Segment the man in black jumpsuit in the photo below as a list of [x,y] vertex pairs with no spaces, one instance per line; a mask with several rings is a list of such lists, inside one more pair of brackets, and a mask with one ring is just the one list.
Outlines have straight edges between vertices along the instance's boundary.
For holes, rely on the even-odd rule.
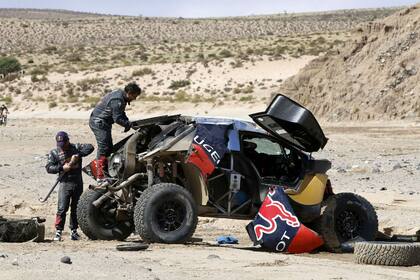
[[76,212],[79,199],[83,191],[83,185],[81,169],[82,163],[82,158],[93,152],[94,148],[91,144],[74,144],[70,143],[68,135],[65,131],[59,131],[56,136],[57,148],[50,151],[46,168],[47,172],[53,174],[59,173],[63,176],[60,181],[60,185],[58,195],[58,208],[55,221],[56,233],[54,240],[57,241],[61,241],[61,236],[65,223],[66,214],[70,205],[70,218],[71,240],[78,240],[80,237],[77,232],[78,225]]
[[116,123],[125,128],[124,132],[130,131],[131,124],[125,113],[125,106],[134,100],[140,95],[141,91],[140,87],[134,83],[130,83],[122,90],[116,90],[104,96],[95,107],[90,116],[89,125],[95,136],[98,146],[96,163],[96,178],[100,181],[104,180],[107,167],[107,157],[111,154],[113,146],[111,131],[113,123]]

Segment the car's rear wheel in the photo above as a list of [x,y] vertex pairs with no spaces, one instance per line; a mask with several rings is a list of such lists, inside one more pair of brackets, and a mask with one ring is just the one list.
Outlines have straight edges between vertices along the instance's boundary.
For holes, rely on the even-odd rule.
[[187,241],[192,237],[198,222],[197,212],[197,208],[191,194],[184,188],[178,185],[171,183],[160,183],[147,188],[143,193],[137,202],[134,213],[134,217],[136,232],[141,236],[144,241],[149,242],[174,243],[183,243]]
[[92,203],[104,194],[104,191],[97,191],[89,190],[83,193],[78,203],[77,212],[78,222],[83,233],[89,238],[93,240],[99,239],[100,240],[124,240],[134,231],[134,225],[132,220],[127,213],[126,217],[120,218],[124,215],[120,215],[118,220],[116,214],[117,204],[110,199],[106,200],[99,208],[95,207]]
[[375,239],[378,229],[378,222],[376,212],[371,204],[367,200],[360,196],[352,193],[341,193],[331,196],[326,200],[323,207],[321,216],[316,227],[319,234],[321,234],[324,240],[326,249],[333,252],[342,252],[342,244],[352,240],[360,240],[371,241]]

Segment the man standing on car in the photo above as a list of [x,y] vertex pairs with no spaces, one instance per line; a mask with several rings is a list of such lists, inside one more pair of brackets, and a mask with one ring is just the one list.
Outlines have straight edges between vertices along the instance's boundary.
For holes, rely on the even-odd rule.
[[55,221],[56,233],[54,239],[56,241],[61,241],[62,230],[64,229],[66,214],[70,206],[70,218],[71,240],[78,240],[80,237],[77,232],[78,225],[76,212],[79,199],[83,191],[83,185],[81,169],[82,163],[82,158],[93,152],[94,148],[92,144],[74,144],[70,143],[68,133],[61,131],[57,133],[56,138],[57,148],[50,151],[46,167],[47,173],[62,175],[58,195],[58,208]]
[[111,131],[113,123],[116,123],[123,127],[125,132],[129,131],[132,125],[125,113],[125,106],[137,98],[141,93],[140,87],[135,83],[130,83],[122,90],[116,90],[104,96],[95,107],[90,116],[89,125],[95,136],[98,146],[96,163],[96,177],[99,182],[105,178],[105,174],[107,167],[107,157],[111,154],[113,145]]

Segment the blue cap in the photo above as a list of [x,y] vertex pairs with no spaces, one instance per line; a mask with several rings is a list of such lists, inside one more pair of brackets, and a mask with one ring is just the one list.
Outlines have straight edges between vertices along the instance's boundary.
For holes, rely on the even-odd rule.
[[56,135],[55,140],[56,138],[57,145],[58,147],[63,148],[66,142],[67,143],[69,141],[69,137],[67,133],[63,131],[59,131]]

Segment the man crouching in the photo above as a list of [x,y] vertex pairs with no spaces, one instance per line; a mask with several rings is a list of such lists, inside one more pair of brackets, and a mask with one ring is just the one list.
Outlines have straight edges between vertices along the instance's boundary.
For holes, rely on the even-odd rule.
[[66,214],[70,205],[70,220],[71,240],[78,240],[80,237],[77,231],[78,226],[76,210],[79,199],[83,191],[83,185],[81,169],[82,165],[82,158],[93,152],[94,148],[91,144],[74,144],[70,143],[68,134],[63,131],[59,131],[56,136],[57,148],[50,151],[46,168],[47,172],[53,174],[58,174],[62,175],[60,182],[58,196],[58,208],[55,223],[56,233],[53,241],[61,241],[61,237],[65,222]]

